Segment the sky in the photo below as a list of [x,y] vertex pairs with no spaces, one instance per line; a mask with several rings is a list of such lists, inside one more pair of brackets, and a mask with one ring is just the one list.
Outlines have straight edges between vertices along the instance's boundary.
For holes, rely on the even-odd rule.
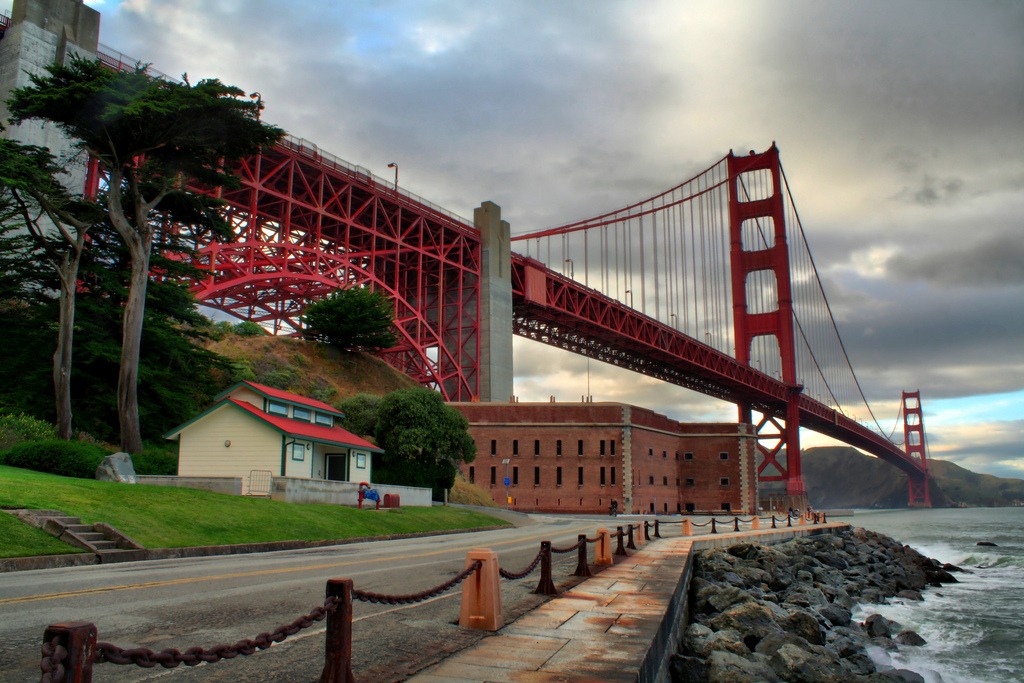
[[[761,150],[776,142],[805,232],[858,378],[883,427],[894,427],[901,389],[921,390],[929,457],[950,460],[975,471],[1024,479],[1024,4],[1014,0],[795,1],[407,0],[272,3],[265,0],[109,0],[87,3],[102,12],[100,42],[172,76],[215,77],[263,95],[265,119],[385,178],[397,162],[402,187],[467,218],[483,200],[498,203],[514,234],[571,222],[654,195],[704,170],[731,150]],[[579,400],[582,395],[645,406],[679,420],[736,420],[735,407],[517,338],[515,348],[515,392],[520,400]],[[803,447],[829,443],[806,432]]]

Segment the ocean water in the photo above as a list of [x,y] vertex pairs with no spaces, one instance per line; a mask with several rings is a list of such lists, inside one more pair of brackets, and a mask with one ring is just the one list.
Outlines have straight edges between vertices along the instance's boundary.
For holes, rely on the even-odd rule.
[[[973,508],[957,509],[866,511],[842,519],[858,526],[883,533],[939,561],[951,563],[971,572],[954,574],[960,582],[926,589],[923,602],[892,600],[890,604],[861,607],[853,616],[861,621],[874,611],[919,633],[928,643],[920,647],[901,646],[901,652],[891,655],[894,667],[911,669],[923,675],[929,683],[940,680],[932,672],[937,672],[945,683],[1024,683],[1024,508]],[[996,547],[978,546],[979,540],[995,543]]]

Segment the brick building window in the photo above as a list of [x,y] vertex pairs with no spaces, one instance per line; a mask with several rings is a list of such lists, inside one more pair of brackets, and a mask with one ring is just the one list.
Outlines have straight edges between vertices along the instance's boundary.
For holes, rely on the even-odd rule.
[[694,458],[694,456],[693,452],[685,452],[684,455],[684,460],[688,461],[692,461]]
[[728,477],[722,477],[720,480],[720,485],[723,486],[729,486],[729,481],[730,481]]
[[649,451],[648,453],[649,457],[653,457],[653,449],[652,447],[648,449]]
[[475,467],[470,465],[469,470],[469,483],[475,483]]
[[610,455],[614,456],[616,453],[616,441],[611,439],[610,444]]
[[556,455],[560,457],[563,453],[562,452],[562,440],[560,439],[556,441]]
[[492,439],[490,443],[490,455],[494,456],[497,452],[497,441],[493,439]]
[[490,469],[490,486],[496,486],[496,467],[492,466]]
[[539,487],[540,483],[540,467],[534,467],[534,485]]
[[663,459],[667,459],[667,451],[665,450],[664,449],[662,455]]
[[602,439],[600,442],[599,451],[601,456],[602,456],[606,455],[606,440]]
[[603,486],[602,487],[606,485],[606,468],[601,466],[600,471],[600,486]]
[[512,443],[512,452],[513,456],[518,456],[519,454],[519,443],[518,439],[514,439]]
[[580,439],[579,441],[578,439],[578,454],[579,456],[583,456],[584,452],[584,440]]
[[562,467],[556,467],[556,486],[562,486]]
[[517,465],[512,468],[512,486],[519,486],[519,469]]
[[654,477],[655,476],[651,475],[649,477],[649,485],[654,485]]
[[668,485],[668,478],[667,476],[663,476],[663,485],[666,486]]
[[720,460],[728,460],[729,458],[729,453],[727,452],[720,452],[719,454]]
[[584,482],[584,469],[582,466],[578,468],[578,486],[583,486]]
[[612,486],[616,485],[616,468],[612,466],[610,473],[610,482]]
[[538,439],[534,441],[534,454],[535,456],[539,456],[541,452],[541,443],[539,439]]
[[675,460],[678,461],[680,460],[680,453],[681,452],[677,451],[675,453]]
[[695,479],[693,478],[686,478],[685,483],[686,486],[691,487],[695,486]]

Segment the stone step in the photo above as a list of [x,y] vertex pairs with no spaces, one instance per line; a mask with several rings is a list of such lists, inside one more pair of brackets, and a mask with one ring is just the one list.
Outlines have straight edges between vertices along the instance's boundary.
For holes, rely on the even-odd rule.
[[89,545],[97,552],[112,551],[117,549],[116,543],[114,541],[104,540],[98,540],[96,541],[88,541]]
[[[93,531],[81,531],[79,532],[73,532],[73,535],[83,541],[90,543],[105,541],[106,537],[102,533]],[[88,528],[92,530],[92,527]]]
[[126,550],[118,549],[113,550],[101,551],[97,553],[101,563],[105,564],[110,563],[136,561],[141,561],[147,559],[147,551],[143,549]]
[[92,532],[94,530],[94,526],[90,524],[73,523],[73,524],[65,524],[65,530],[76,534],[80,534]]

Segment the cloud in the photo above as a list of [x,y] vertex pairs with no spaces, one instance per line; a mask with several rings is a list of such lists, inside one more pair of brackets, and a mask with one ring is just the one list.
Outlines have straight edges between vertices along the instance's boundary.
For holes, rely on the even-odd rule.
[[906,280],[918,279],[946,288],[962,286],[990,288],[995,287],[1003,288],[1018,285],[1024,285],[1024,223],[1012,234],[997,235],[985,240],[965,239],[965,244],[955,248],[937,250],[933,248],[914,253],[903,253],[892,256],[884,266],[895,277]]

